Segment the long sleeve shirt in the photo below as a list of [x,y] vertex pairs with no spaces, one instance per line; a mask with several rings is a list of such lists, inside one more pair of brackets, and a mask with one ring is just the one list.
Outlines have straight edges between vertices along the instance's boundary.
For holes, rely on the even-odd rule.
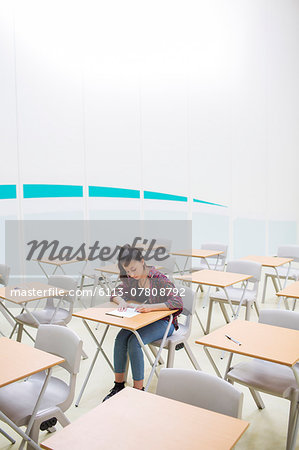
[[[148,276],[150,283],[150,287],[143,290],[138,286],[138,280],[130,277],[124,278],[122,279],[120,284],[116,288],[110,298],[112,299],[117,296],[122,297],[125,301],[129,302],[131,301],[140,302],[140,299],[145,300],[147,304],[163,303],[170,309],[179,309],[173,315],[173,323],[176,329],[178,329],[178,323],[177,318],[183,309],[183,303],[182,299],[178,293],[178,289],[174,285],[166,276],[151,266]],[[163,319],[169,321],[169,317]]]

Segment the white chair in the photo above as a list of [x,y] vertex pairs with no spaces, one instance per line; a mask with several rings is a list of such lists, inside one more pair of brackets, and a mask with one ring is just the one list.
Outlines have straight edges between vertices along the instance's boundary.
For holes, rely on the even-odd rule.
[[[277,256],[280,257],[293,258],[290,269],[288,273],[288,264],[277,268],[277,271],[280,279],[286,279],[287,273],[288,275],[288,279],[297,281],[299,278],[299,268],[291,267],[295,263],[299,263],[299,245],[288,245],[286,246],[282,246],[278,247]],[[272,281],[275,290],[277,293],[280,289],[278,284],[277,275],[274,269],[270,269],[265,272],[264,287],[262,297],[262,303],[265,303],[266,290],[269,277]],[[294,302],[295,307],[296,302]]]
[[[42,310],[37,310],[32,311],[33,318],[28,312],[23,312],[15,317],[18,327],[18,335],[17,340],[21,341],[24,326],[28,326],[38,328],[39,324],[54,324],[66,326],[72,318],[73,308],[75,297],[74,295],[66,295],[62,298],[60,297],[48,298],[45,306]],[[49,285],[55,286],[55,287],[67,290],[73,290],[75,293],[77,285],[76,280],[68,276],[63,275],[59,276],[54,275],[49,277],[48,281]],[[14,331],[14,328],[10,336],[11,337]]]
[[[94,306],[94,298],[98,284],[102,288],[105,294],[107,294],[107,287],[104,279],[100,271],[93,270],[95,267],[98,268],[105,265],[101,260],[96,266],[92,267],[90,261],[88,261],[80,275],[79,290],[81,293],[84,287],[92,287],[91,298],[91,302],[90,306]],[[85,307],[84,303],[78,295],[78,301]],[[85,282],[86,279],[92,280],[92,282]]]
[[[195,369],[201,370],[199,365],[188,343],[188,339],[191,333],[192,321],[193,316],[195,309],[195,297],[194,293],[191,288],[186,287],[177,285],[177,289],[185,289],[184,295],[182,295],[183,303],[183,310],[181,315],[185,316],[185,323],[183,324],[179,323],[179,329],[174,331],[172,335],[167,338],[163,348],[168,350],[167,366],[168,368],[173,367],[174,361],[175,351],[177,347],[177,349],[184,348],[191,362]],[[152,347],[160,347],[162,340],[151,342],[150,347],[154,354],[156,354]]]
[[[233,286],[225,288],[232,305],[238,305],[237,308],[236,315],[237,317],[241,306],[246,306],[245,320],[250,320],[251,308],[254,307],[258,316],[259,316],[259,312],[257,300],[259,281],[260,281],[262,265],[252,261],[240,260],[233,261],[229,261],[227,265],[227,272],[242,273],[240,274],[253,275],[248,281],[247,289],[244,292],[244,287],[235,287]],[[211,321],[214,302],[218,302],[226,322],[229,323],[230,321],[225,305],[229,303],[226,295],[224,291],[219,289],[210,296],[210,300],[207,321],[206,334],[210,332]],[[248,289],[250,285],[252,289]]]
[[208,264],[205,260],[201,259],[200,260],[200,264],[197,266],[192,266],[192,271],[197,271],[207,269],[215,270],[219,271],[223,271],[225,267],[226,259],[227,257],[228,245],[212,242],[214,243],[206,243],[201,245],[201,249],[209,250],[222,251],[223,253],[218,256],[214,256],[209,258],[207,258]]
[[[239,383],[248,387],[253,397],[258,408],[262,410],[265,406],[258,391],[267,393],[271,395],[287,399],[290,401],[290,408],[288,428],[288,437],[287,448],[292,448],[292,440],[295,447],[298,424],[298,404],[299,390],[292,369],[286,366],[258,359],[253,359],[249,361],[238,363],[228,371],[227,378],[231,383]],[[299,330],[299,313],[277,309],[275,310],[264,310],[260,312],[259,322],[270,325]],[[299,364],[297,363],[294,368],[299,372]]]
[[[0,285],[7,286],[9,278],[10,271],[10,267],[9,266],[4,264],[0,264]],[[14,319],[12,319],[13,316],[5,306],[4,304],[4,300],[0,298],[0,310],[3,315],[10,324],[12,327],[14,324]],[[4,334],[0,329],[0,333],[3,337],[5,335]]]
[[158,395],[213,411],[219,413],[238,418],[241,418],[243,399],[243,393],[240,392],[223,379],[217,377],[203,372],[183,369],[162,369],[159,375],[156,393]]
[[147,261],[147,265],[156,267],[160,272],[168,276],[169,279],[173,282],[174,282],[173,278],[173,274],[175,270],[176,260],[177,259],[173,256],[168,255],[168,258],[162,261],[156,261],[155,259],[151,259]]
[[[67,382],[60,378],[51,376],[41,402],[40,408],[38,412],[32,428],[30,432],[30,437],[38,444],[39,429],[43,422],[43,429],[50,428],[53,423],[52,418],[56,418],[63,427],[69,424],[70,422],[64,413],[71,405],[73,401],[75,390],[76,378],[80,365],[80,359],[82,351],[82,341],[75,332],[68,328],[55,325],[40,325],[36,338],[35,347],[42,350],[64,358],[65,362],[60,365],[69,373],[69,381]],[[25,381],[17,382],[1,388],[0,391],[0,410],[19,427],[27,425],[29,421],[41,390],[45,377],[45,372],[41,372],[30,377]]]

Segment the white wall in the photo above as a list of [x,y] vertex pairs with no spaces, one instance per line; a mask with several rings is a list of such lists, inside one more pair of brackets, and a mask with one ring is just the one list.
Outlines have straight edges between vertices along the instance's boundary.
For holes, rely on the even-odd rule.
[[[121,1],[17,1],[1,0],[0,29],[0,118],[3,125],[0,135],[2,170],[1,184],[16,184],[18,199],[0,200],[2,221],[7,217],[32,218],[64,218],[193,219],[194,247],[211,240],[229,242],[232,257],[249,253],[274,253],[278,244],[295,243],[299,220],[296,175],[298,165],[299,119],[299,4],[293,0],[188,0],[184,2],[165,0],[146,2],[141,0]],[[23,198],[23,184],[83,185],[83,197],[61,198]],[[88,186],[99,186],[141,190],[141,199],[88,197]],[[188,197],[188,201],[143,199],[143,190]],[[225,206],[207,205],[193,202],[193,198]]]

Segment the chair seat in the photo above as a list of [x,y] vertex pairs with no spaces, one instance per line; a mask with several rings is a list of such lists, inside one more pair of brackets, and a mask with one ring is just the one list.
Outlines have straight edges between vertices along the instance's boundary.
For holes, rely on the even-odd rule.
[[[1,388],[0,391],[0,410],[5,414],[18,426],[22,426],[27,424],[31,416],[45,378],[45,373],[40,373],[30,377],[27,381],[16,382]],[[69,386],[63,381],[55,377],[51,377],[48,384],[40,406],[39,411],[46,409],[50,407],[62,404],[69,397]]]
[[[44,309],[40,311],[35,311],[31,314],[37,319],[40,324],[49,324],[50,322],[53,324],[64,324],[70,321],[71,318],[70,311],[60,308],[56,311],[53,322],[51,322],[54,313],[54,309]],[[38,326],[31,316],[27,313],[22,313],[15,318],[17,322],[20,322],[26,325],[36,327]]]
[[[289,272],[288,278],[295,280],[298,280],[299,278],[299,269],[291,268]],[[286,267],[278,267],[277,270],[279,277],[285,278],[287,274],[288,268]],[[276,276],[276,273],[274,269],[270,269],[265,272],[265,275],[272,276]]]
[[[286,366],[258,359],[254,359],[249,362],[245,362],[239,363],[230,370],[228,374],[228,378],[233,381],[250,386],[257,390],[262,391],[277,396],[285,398],[290,398],[292,388],[298,388],[292,369]],[[295,368],[299,373],[299,364],[296,364]]]
[[[167,337],[165,341],[164,348],[168,348],[169,344],[176,345],[176,344],[185,340],[189,337],[189,330],[187,326],[179,324],[179,326],[178,330],[174,330],[173,334],[171,336]],[[152,342],[150,345],[152,345],[160,347],[162,340],[163,339]]]
[[[243,293],[244,290],[242,288],[238,288],[228,287],[226,290],[231,301],[234,302],[234,301],[238,302],[241,300]],[[244,304],[248,301],[252,302],[256,300],[256,292],[248,290],[246,290],[243,299]],[[218,300],[226,300],[227,302],[227,298],[225,293],[222,289],[218,291],[217,291],[210,296],[210,298]]]

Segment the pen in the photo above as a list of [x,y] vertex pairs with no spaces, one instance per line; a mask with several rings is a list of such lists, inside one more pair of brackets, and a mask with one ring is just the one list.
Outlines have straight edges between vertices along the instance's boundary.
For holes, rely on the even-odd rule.
[[227,335],[224,336],[226,337],[230,340],[231,340],[236,343],[236,344],[241,345],[241,343],[235,339]]
[[148,299],[147,298],[144,302],[139,305],[135,306],[134,310],[135,308],[135,310],[140,307],[146,303],[147,303]]

